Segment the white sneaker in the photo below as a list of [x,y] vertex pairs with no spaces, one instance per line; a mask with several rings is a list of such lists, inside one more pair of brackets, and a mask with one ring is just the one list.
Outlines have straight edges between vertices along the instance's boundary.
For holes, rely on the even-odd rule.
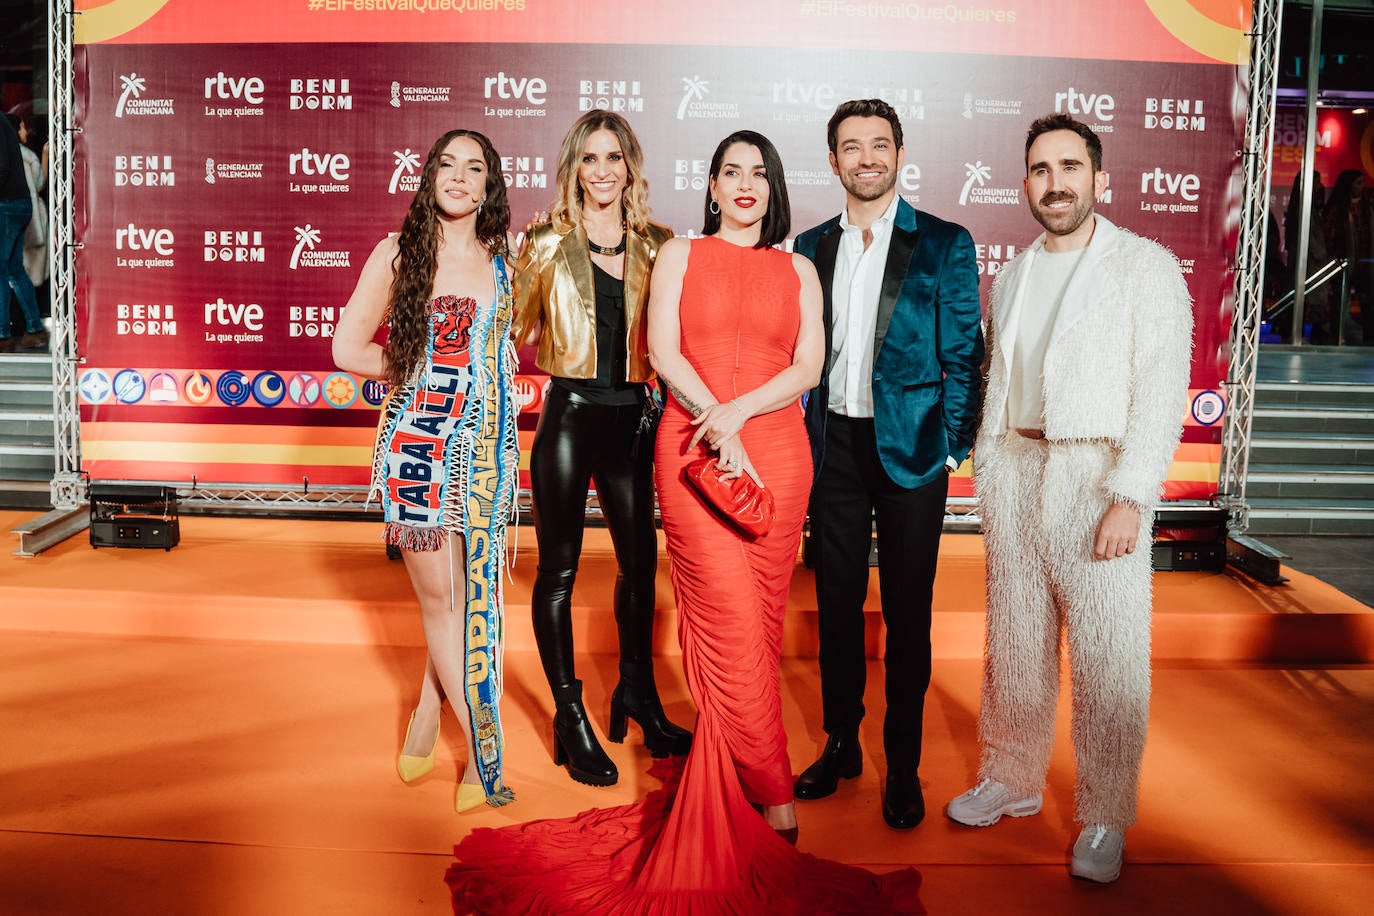
[[977,786],[952,800],[946,807],[947,816],[956,821],[971,826],[982,827],[994,825],[1003,815],[1022,817],[1037,814],[1042,808],[1042,793],[1037,793],[1030,796],[1016,797],[1006,785],[994,780],[986,779]]
[[1096,824],[1084,826],[1074,846],[1070,870],[1073,876],[1101,883],[1112,883],[1118,878],[1121,870],[1124,850],[1124,831],[1110,826]]

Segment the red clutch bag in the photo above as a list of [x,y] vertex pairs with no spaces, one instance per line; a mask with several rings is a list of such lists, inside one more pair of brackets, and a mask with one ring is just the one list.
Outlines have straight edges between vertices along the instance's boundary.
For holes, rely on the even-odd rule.
[[686,480],[722,517],[744,533],[755,537],[764,535],[770,530],[774,520],[775,508],[772,492],[758,485],[746,472],[735,479],[723,479],[721,475],[726,472],[717,467],[717,457],[709,456],[691,461],[683,471]]

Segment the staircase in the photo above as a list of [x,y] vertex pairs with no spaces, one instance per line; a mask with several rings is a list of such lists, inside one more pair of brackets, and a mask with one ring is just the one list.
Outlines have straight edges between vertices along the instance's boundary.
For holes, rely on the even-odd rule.
[[1246,489],[1250,512],[1249,533],[1257,536],[1326,534],[1374,535],[1374,382],[1281,382],[1271,378],[1256,383],[1249,470]]
[[49,483],[53,476],[55,467],[52,359],[49,353],[0,353],[0,507],[45,509],[50,506]]

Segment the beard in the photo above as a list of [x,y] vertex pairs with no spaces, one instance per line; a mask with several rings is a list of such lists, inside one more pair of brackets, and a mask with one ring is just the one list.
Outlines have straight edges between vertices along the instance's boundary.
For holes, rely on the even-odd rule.
[[841,182],[847,193],[859,200],[867,202],[879,199],[886,194],[894,187],[897,176],[895,172],[890,170],[880,175],[876,180],[861,182],[855,177],[853,172],[845,172],[840,175]]
[[[1048,233],[1061,236],[1073,234],[1093,213],[1094,201],[1090,200],[1086,202],[1075,194],[1064,192],[1051,192],[1043,195],[1039,202],[1032,204],[1031,209],[1034,217]],[[1069,201],[1072,206],[1063,210],[1050,210],[1049,205],[1060,201]]]

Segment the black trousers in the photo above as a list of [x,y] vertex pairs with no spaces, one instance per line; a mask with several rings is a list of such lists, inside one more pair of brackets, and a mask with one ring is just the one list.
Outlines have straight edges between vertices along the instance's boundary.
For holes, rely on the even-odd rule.
[[622,663],[651,661],[657,549],[653,512],[652,441],[636,442],[642,407],[638,404],[627,406],[599,405],[552,385],[532,445],[530,471],[539,566],[531,597],[534,631],[544,670],[551,686],[571,683],[574,679],[571,599],[583,542],[586,500],[590,483],[594,481],[619,566],[614,597],[614,609],[619,633]]
[[931,674],[930,636],[932,593],[948,487],[947,474],[915,490],[896,485],[883,470],[876,448],[874,421],[829,413],[822,469],[813,487],[810,511],[819,613],[820,665],[825,732],[833,734],[856,730],[864,715],[863,698],[866,680],[863,608],[868,589],[871,534],[876,519],[881,603],[887,634],[884,656],[887,709],[882,736],[889,767],[915,770],[920,763],[923,705]]

